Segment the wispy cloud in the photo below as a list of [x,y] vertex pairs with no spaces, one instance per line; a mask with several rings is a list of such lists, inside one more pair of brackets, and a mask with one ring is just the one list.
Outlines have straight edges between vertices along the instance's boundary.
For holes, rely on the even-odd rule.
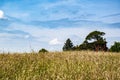
[[116,14],[107,15],[102,17],[103,18],[109,17],[120,16],[120,13],[116,13]]

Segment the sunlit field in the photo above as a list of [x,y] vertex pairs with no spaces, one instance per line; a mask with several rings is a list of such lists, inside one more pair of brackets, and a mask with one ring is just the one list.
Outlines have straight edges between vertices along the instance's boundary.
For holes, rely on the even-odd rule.
[[102,52],[83,51],[73,51],[69,52],[58,52],[40,53],[25,53],[3,54],[1,52],[0,57],[0,80],[120,80],[120,53]]

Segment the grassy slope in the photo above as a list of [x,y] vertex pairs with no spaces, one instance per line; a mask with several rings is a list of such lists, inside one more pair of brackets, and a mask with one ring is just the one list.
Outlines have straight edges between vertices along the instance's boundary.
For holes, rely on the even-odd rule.
[[86,51],[83,51],[79,52],[60,52],[41,54],[32,53],[28,54],[0,54],[0,80],[120,80],[120,53],[112,53],[96,52]]

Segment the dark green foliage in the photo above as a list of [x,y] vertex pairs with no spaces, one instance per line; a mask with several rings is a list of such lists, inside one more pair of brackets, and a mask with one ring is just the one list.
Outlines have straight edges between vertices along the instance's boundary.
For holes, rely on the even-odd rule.
[[63,51],[68,51],[73,50],[73,45],[72,41],[68,38],[65,43],[63,47]]
[[79,49],[82,50],[93,50],[94,48],[93,44],[94,45],[93,43],[82,43],[81,45],[80,43]]
[[115,52],[120,52],[120,42],[115,42],[114,45],[111,46],[110,51]]
[[79,46],[77,45],[73,47],[73,50],[78,51],[79,51]]
[[106,39],[105,40],[102,36],[106,35],[104,34],[106,33],[98,31],[94,31],[90,33],[89,33],[85,39],[85,40],[82,44],[78,45],[80,46],[76,48],[79,48],[76,50],[88,50],[101,51],[107,51],[108,48],[106,46],[106,42],[107,44]]
[[39,53],[44,53],[49,52],[45,49],[43,48],[39,50]]
[[86,38],[86,40],[92,40],[93,39],[97,41],[103,39],[102,35],[103,36],[106,34],[103,32],[98,31],[94,31],[90,33],[89,33]]

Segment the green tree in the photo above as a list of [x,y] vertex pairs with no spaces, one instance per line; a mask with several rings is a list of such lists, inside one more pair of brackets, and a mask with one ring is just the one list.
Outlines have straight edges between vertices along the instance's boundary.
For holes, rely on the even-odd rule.
[[39,50],[39,53],[45,53],[49,51],[47,50],[43,48]]
[[115,42],[114,45],[111,46],[110,51],[115,52],[120,52],[120,42]]
[[107,43],[105,38],[102,37],[106,34],[103,32],[98,31],[94,31],[90,33],[86,36],[86,37],[84,42],[79,46],[80,50],[88,50],[86,49],[98,51],[101,50],[106,51],[107,50],[106,43]]
[[65,43],[63,47],[63,51],[66,51],[73,50],[73,46],[74,48],[72,41],[71,42],[70,38],[68,38]]

